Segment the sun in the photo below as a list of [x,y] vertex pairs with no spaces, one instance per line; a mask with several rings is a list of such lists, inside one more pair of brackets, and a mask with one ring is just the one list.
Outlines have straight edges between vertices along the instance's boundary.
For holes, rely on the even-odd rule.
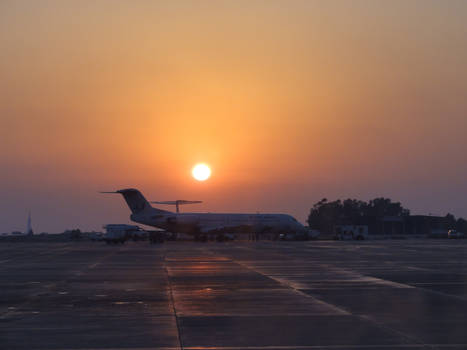
[[211,170],[209,166],[203,163],[199,163],[194,166],[192,170],[192,175],[196,180],[200,181],[204,181],[208,179],[211,175]]

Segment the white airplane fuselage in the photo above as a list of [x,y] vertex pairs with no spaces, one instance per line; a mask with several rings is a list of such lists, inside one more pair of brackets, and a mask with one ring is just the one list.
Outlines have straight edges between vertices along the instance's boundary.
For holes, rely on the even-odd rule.
[[218,233],[237,233],[246,232],[259,233],[263,232],[280,233],[296,233],[306,231],[305,227],[295,220],[292,216],[284,214],[257,214],[223,213],[168,213],[148,212],[144,213],[132,214],[130,218],[132,221],[166,230],[167,231],[177,233],[197,234]]

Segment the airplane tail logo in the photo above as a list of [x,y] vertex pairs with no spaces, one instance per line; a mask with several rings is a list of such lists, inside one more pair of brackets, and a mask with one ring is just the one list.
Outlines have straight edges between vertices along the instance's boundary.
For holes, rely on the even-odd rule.
[[172,214],[171,212],[152,207],[146,199],[139,190],[130,188],[132,189],[124,189],[116,191],[108,192],[100,192],[103,193],[117,193],[122,194],[128,206],[133,214],[138,214],[144,212],[152,212],[162,214]]
[[117,191],[117,192],[122,194],[126,202],[133,214],[136,214],[141,212],[147,209],[152,208],[151,206],[145,198],[138,190],[134,189],[123,189],[125,190],[121,190]]
[[132,214],[136,214],[140,213],[149,209],[153,209],[149,203],[141,193],[141,192],[135,189],[124,189],[113,192],[101,192],[104,193],[118,193],[122,194],[126,202],[132,213]]

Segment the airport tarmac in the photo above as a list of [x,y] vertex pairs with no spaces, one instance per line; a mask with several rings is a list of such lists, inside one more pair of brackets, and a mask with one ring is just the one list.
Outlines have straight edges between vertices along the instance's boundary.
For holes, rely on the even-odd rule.
[[170,242],[160,245],[150,245],[146,242],[131,242],[122,246],[109,246],[99,242],[42,243],[0,243],[0,349],[221,349],[226,350],[249,349],[287,350],[302,349],[467,349],[467,240],[402,240],[395,241],[333,242],[318,241],[302,242],[238,242],[220,243]]

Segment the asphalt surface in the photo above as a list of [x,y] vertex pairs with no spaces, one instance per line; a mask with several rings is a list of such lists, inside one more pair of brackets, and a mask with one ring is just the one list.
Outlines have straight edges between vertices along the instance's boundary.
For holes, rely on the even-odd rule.
[[403,240],[399,241],[330,242],[265,242],[201,243],[173,242],[152,246],[145,242],[131,243],[121,246],[108,246],[99,242],[63,243],[0,243],[0,349],[222,349],[226,350],[249,349],[467,349],[467,240]]

